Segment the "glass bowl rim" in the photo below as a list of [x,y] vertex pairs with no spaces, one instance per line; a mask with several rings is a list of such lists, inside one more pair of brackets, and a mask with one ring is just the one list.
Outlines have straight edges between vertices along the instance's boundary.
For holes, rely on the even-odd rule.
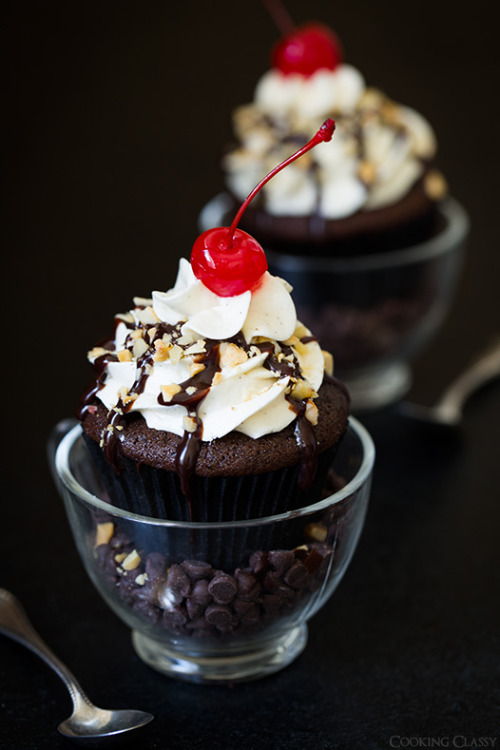
[[[275,263],[280,263],[280,271],[284,274],[302,271],[305,263],[308,271],[323,272],[353,273],[407,265],[443,255],[452,250],[465,238],[469,230],[470,222],[465,208],[454,198],[448,195],[439,206],[438,211],[446,220],[446,225],[438,234],[423,242],[396,250],[350,257],[331,258],[312,255],[293,255],[265,248],[266,254]],[[206,217],[216,213],[222,219],[228,199],[227,193],[219,193],[206,204],[200,215],[200,226],[206,229],[208,225]]]
[[186,529],[213,529],[258,526],[274,523],[312,514],[337,503],[356,492],[364,484],[372,473],[375,457],[375,448],[372,438],[364,426],[354,417],[350,416],[348,426],[360,441],[363,452],[362,461],[355,475],[344,487],[319,501],[304,507],[279,514],[237,521],[189,522],[161,519],[135,514],[115,506],[97,497],[87,490],[78,482],[69,468],[68,460],[70,451],[83,432],[79,423],[67,432],[58,445],[55,457],[55,466],[57,477],[70,492],[91,505],[111,515],[135,522],[162,527],[174,527]]

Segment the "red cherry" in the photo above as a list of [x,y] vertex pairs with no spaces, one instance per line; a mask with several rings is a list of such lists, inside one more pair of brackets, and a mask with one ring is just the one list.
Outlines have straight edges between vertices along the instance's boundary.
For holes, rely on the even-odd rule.
[[206,230],[197,239],[194,244],[191,255],[191,262],[194,273],[214,293],[222,297],[238,295],[255,288],[268,267],[266,256],[260,244],[249,234],[239,229],[235,230],[232,246],[228,247],[228,229],[224,227]]
[[332,30],[325,26],[317,23],[309,23],[295,29],[290,33],[283,37],[274,48],[272,54],[272,66],[285,75],[298,74],[308,77],[320,69],[335,70],[343,58],[340,42]]
[[331,140],[335,127],[335,120],[327,119],[309,142],[266,175],[248,196],[236,214],[230,227],[219,227],[207,230],[196,239],[191,252],[191,265],[194,275],[203,282],[205,286],[219,296],[226,297],[238,295],[256,288],[260,282],[268,266],[264,250],[252,236],[237,228],[237,224],[250,202],[261,189],[273,176],[319,143]]

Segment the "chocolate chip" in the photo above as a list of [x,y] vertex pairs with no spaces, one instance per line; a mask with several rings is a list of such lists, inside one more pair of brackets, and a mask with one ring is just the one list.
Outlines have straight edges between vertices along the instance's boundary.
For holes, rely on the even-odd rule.
[[195,583],[188,597],[188,599],[193,601],[196,605],[197,604],[205,606],[212,601],[212,597],[208,590],[208,580],[202,579]]
[[179,608],[174,608],[176,609],[164,610],[162,618],[162,623],[166,626],[176,631],[182,630],[187,621],[187,614],[183,610]]
[[271,593],[286,599],[290,599],[296,597],[296,592],[289,586],[284,583],[283,579],[278,577],[275,573],[269,572],[264,579],[263,586],[266,592],[267,593]]
[[278,576],[283,576],[287,570],[291,567],[294,562],[295,558],[294,554],[292,550],[273,550],[268,553],[268,560]]
[[206,605],[198,603],[194,601],[189,597],[186,601],[186,610],[188,615],[191,620],[195,620],[203,615]]
[[315,573],[319,568],[322,562],[323,562],[324,556],[320,554],[316,548],[312,547],[308,556],[304,559],[304,564],[309,574]]
[[260,593],[261,587],[255,575],[249,570],[243,570],[239,568],[235,572],[235,576],[238,586],[238,597],[250,601],[256,600]]
[[209,604],[205,612],[205,617],[206,621],[222,632],[226,632],[234,628],[233,614],[230,608],[226,606],[218,604]]
[[255,551],[251,556],[249,560],[249,564],[252,571],[257,575],[261,573],[266,571],[268,567],[267,557],[267,553],[263,551]]
[[286,573],[284,577],[284,581],[290,586],[294,588],[302,588],[305,584],[308,573],[306,566],[301,562],[297,560]]
[[191,580],[198,580],[204,578],[210,578],[213,572],[212,566],[208,563],[204,561],[186,560],[180,564]]
[[189,579],[179,564],[173,564],[169,570],[165,584],[161,586],[158,592],[158,598],[161,604],[167,609],[172,605],[180,604],[189,593],[191,586]]
[[213,597],[216,603],[221,604],[228,604],[235,596],[238,590],[238,585],[235,579],[231,576],[222,572],[218,572],[210,582],[208,586],[208,591]]
[[244,611],[240,616],[240,621],[242,624],[251,625],[256,624],[261,618],[261,611],[259,606],[255,603],[251,603],[249,608]]
[[238,597],[233,600],[231,605],[234,611],[239,618],[241,623],[250,624],[258,621],[261,617],[261,610],[258,604],[254,602],[241,599]]

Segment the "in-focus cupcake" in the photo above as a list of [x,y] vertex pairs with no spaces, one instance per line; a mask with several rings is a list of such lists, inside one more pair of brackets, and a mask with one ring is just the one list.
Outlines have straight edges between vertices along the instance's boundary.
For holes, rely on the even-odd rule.
[[[89,357],[96,371],[96,380],[84,396],[81,417],[84,434],[107,487],[110,502],[134,513],[176,520],[212,521],[254,518],[299,507],[320,498],[330,463],[347,426],[349,399],[345,388],[332,377],[332,357],[321,350],[319,343],[297,319],[288,283],[270,274],[262,247],[234,225],[207,231],[197,239],[189,262],[182,258],[175,287],[167,292],[154,291],[151,299],[135,299],[132,311],[117,317],[113,339],[91,350]],[[333,122],[296,153],[295,159],[323,140],[330,140]]]
[[342,257],[402,248],[425,240],[439,228],[438,206],[446,194],[446,182],[435,166],[436,139],[428,121],[412,108],[395,102],[379,90],[367,85],[363,76],[355,67],[343,61],[339,41],[330,29],[318,24],[307,24],[286,34],[273,50],[271,67],[257,83],[253,102],[238,108],[234,113],[234,133],[236,142],[225,155],[223,165],[230,201],[226,204],[229,214],[273,164],[287,157],[311,130],[317,120],[332,116],[338,125],[332,148],[316,150],[268,184],[246,213],[240,226],[255,235],[266,248],[282,252]]

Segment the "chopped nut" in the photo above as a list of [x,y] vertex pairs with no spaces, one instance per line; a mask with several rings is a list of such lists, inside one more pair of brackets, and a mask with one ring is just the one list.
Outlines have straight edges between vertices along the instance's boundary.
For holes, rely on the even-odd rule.
[[108,543],[112,537],[114,532],[114,524],[111,522],[98,523],[96,531],[95,547]]
[[376,178],[376,170],[375,165],[371,162],[362,159],[358,167],[358,176],[361,181],[365,184],[369,185],[373,184]]
[[197,390],[198,389],[194,386],[190,386],[186,388],[186,393],[189,395],[193,395]]
[[127,405],[134,401],[138,398],[139,394],[137,393],[128,393],[122,397],[122,401],[123,405]]
[[359,106],[370,109],[379,109],[385,97],[383,93],[379,90],[375,88],[370,87],[365,89],[364,93],[363,93],[359,102]]
[[171,384],[167,385],[163,385],[160,387],[162,394],[164,400],[168,402],[172,400],[173,396],[180,392],[182,390],[180,385],[176,384]]
[[159,322],[159,320],[156,314],[151,306],[148,306],[143,309],[137,310],[135,311],[135,315],[138,321],[143,324],[155,324]]
[[89,351],[88,354],[88,358],[92,360],[94,360],[101,356],[108,353],[107,350],[102,347],[95,347]]
[[135,579],[135,583],[138,585],[143,586],[146,582],[148,580],[148,576],[147,573],[140,573]]
[[219,349],[219,363],[221,368],[223,369],[227,367],[234,367],[245,362],[248,358],[246,351],[232,342],[221,342]]
[[114,557],[115,562],[120,563],[127,557],[126,553],[117,553]]
[[135,549],[128,554],[125,558],[122,563],[122,568],[128,571],[133,570],[138,567],[141,561],[140,557]]
[[185,416],[183,420],[183,425],[186,432],[191,432],[189,433],[195,432],[197,428],[197,424],[196,419],[190,416]]
[[147,352],[149,346],[143,338],[139,338],[134,344],[132,352],[135,359],[137,359]]
[[401,118],[400,109],[396,103],[387,98],[381,108],[381,113],[383,117],[387,124],[391,125],[399,125],[401,122]]
[[185,355],[191,355],[203,353],[206,351],[206,343],[202,338],[194,343],[185,350]]
[[427,196],[433,200],[440,200],[445,197],[448,191],[448,187],[444,177],[438,170],[432,170],[426,176],[424,182],[424,189]]
[[301,400],[313,398],[317,396],[317,394],[312,387],[307,381],[303,380],[298,380],[291,392],[292,397],[297,400]]
[[143,337],[143,330],[139,328],[132,330],[129,335],[131,339],[135,341]]
[[222,373],[218,371],[215,374],[213,377],[212,382],[212,386],[216,386],[217,385],[224,380]]
[[154,346],[156,351],[152,358],[156,362],[161,362],[166,361],[169,355],[169,350],[172,348],[170,343],[165,343],[163,339],[155,340]]
[[325,542],[327,538],[327,528],[323,524],[317,523],[309,523],[305,528],[305,535],[309,538],[315,541],[320,542]]
[[129,349],[124,349],[117,352],[117,356],[119,361],[121,362],[125,362],[132,361],[133,358],[132,353]]
[[181,359],[183,355],[183,351],[181,347],[176,344],[175,343],[170,350],[170,360],[173,364],[177,364]]
[[318,425],[318,415],[319,417],[318,409],[316,405],[312,400],[308,399],[306,405],[305,416],[312,425]]
[[189,366],[189,370],[191,377],[192,377],[205,369],[205,365],[203,363],[199,363],[195,362]]
[[152,302],[152,298],[144,298],[137,296],[136,295],[133,299],[134,306],[136,307],[140,307],[145,308],[151,306]]
[[152,343],[156,335],[157,331],[157,326],[152,326],[147,332],[147,333],[150,343]]
[[185,346],[192,344],[194,340],[193,336],[189,333],[185,333],[177,339],[177,343],[180,345]]
[[321,350],[324,358],[324,365],[326,373],[330,376],[333,376],[334,368],[334,363],[332,354],[325,350]]
[[129,312],[125,313],[116,314],[115,316],[114,316],[116,320],[119,320],[129,324],[133,324],[134,320],[133,315]]

